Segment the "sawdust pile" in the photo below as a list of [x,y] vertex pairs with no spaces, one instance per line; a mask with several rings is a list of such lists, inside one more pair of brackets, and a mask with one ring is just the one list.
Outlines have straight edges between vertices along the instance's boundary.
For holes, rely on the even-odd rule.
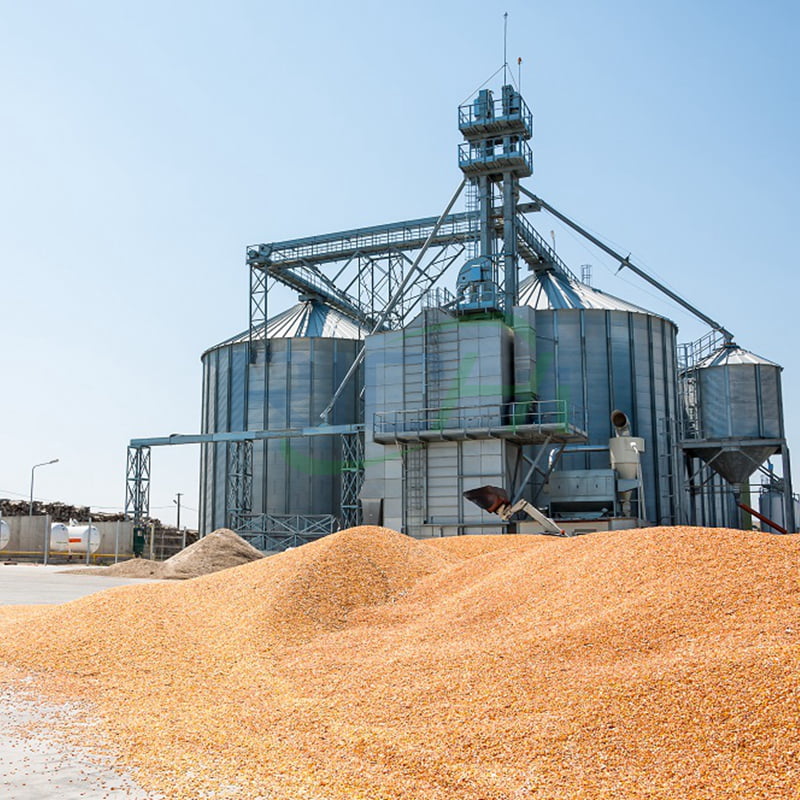
[[264,554],[231,530],[222,528],[214,531],[163,562],[154,561],[142,558],[134,558],[105,567],[85,567],[62,571],[71,574],[84,574],[88,572],[113,577],[168,579],[190,579],[264,558]]
[[[147,578],[162,578],[162,562],[152,560],[144,558],[134,558],[128,560],[119,562],[110,566],[96,568],[96,574],[106,575],[112,577]],[[80,570],[69,570],[73,573],[78,574]]]
[[161,578],[188,579],[222,570],[264,558],[264,554],[255,548],[230,529],[220,528],[200,539],[163,562]]
[[364,527],[344,531],[290,552],[188,581],[116,588],[58,607],[0,620],[0,660],[38,674],[37,685],[96,699],[109,738],[143,786],[172,798],[265,798],[467,800],[542,798],[797,798],[800,794],[800,539],[717,529],[656,528],[563,539],[536,536],[472,537],[417,542],[387,529]]

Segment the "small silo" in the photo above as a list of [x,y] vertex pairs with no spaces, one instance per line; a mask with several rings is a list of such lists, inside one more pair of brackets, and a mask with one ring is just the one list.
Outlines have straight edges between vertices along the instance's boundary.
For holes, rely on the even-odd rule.
[[697,406],[686,413],[694,422],[688,453],[703,460],[732,485],[737,486],[746,482],[759,465],[780,449],[784,434],[780,373],[782,367],[729,342],[698,363],[692,370],[695,388],[693,403]]
[[[298,429],[320,425],[320,416],[359,353],[364,333],[357,322],[316,299],[305,299],[269,320],[251,343],[248,331],[208,349],[203,355],[203,390],[202,433]],[[276,515],[339,515],[341,503],[341,441],[335,435],[258,440],[253,443],[252,472],[252,512]],[[231,444],[219,442],[202,445],[200,487],[200,529],[203,534],[230,524],[227,486]],[[327,419],[332,426],[359,422],[361,380],[351,380]]]
[[520,283],[520,304],[535,308],[536,352],[536,390],[539,397],[567,400],[577,411],[576,420],[589,435],[588,446],[567,448],[558,465],[559,470],[572,471],[609,469],[608,441],[614,433],[611,417],[613,411],[620,410],[628,417],[632,434],[645,440],[641,460],[645,504],[638,508],[638,514],[659,524],[671,524],[676,520],[675,493],[671,476],[665,466],[673,455],[666,422],[677,416],[676,364],[677,327],[672,321],[554,271],[541,271]]
[[[773,481],[773,485],[762,485],[758,500],[758,511],[769,520],[786,529],[793,529],[800,518],[800,500],[796,494],[791,497],[790,520],[787,520],[785,491],[786,491],[784,480]],[[775,528],[771,525],[762,521],[760,526],[762,531],[769,532],[774,532]]]

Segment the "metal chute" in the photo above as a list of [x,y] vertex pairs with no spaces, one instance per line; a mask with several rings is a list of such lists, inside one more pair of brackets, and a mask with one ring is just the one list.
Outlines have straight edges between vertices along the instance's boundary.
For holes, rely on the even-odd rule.
[[485,511],[496,514],[502,519],[508,521],[515,513],[522,511],[541,525],[545,533],[562,536],[566,533],[551,519],[545,515],[526,500],[522,499],[512,504],[508,494],[502,487],[487,485],[463,492],[463,496]]

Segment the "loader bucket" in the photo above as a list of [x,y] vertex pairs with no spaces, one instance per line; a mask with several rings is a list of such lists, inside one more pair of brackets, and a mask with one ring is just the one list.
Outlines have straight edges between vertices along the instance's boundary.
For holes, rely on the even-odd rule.
[[463,492],[463,496],[468,500],[472,502],[480,508],[490,513],[494,513],[503,506],[510,504],[510,499],[504,488],[488,485]]

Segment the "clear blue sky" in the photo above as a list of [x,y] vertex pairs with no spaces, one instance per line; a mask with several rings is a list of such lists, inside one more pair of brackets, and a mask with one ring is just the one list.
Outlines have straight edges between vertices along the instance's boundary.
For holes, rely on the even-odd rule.
[[[526,186],[622,248],[736,334],[739,344],[784,366],[785,413],[795,458],[800,452],[800,352],[795,340],[798,298],[796,229],[799,212],[798,4],[786,0],[641,3],[632,1],[375,3],[178,2],[74,0],[0,0],[0,150],[3,162],[0,184],[0,342],[0,496],[28,496],[31,465],[57,457],[61,463],[36,470],[36,497],[112,509],[124,504],[125,450],[130,438],[200,430],[201,351],[246,327],[248,282],[244,245],[440,213],[458,182],[456,107],[502,63],[503,11],[509,11],[508,61],[523,57],[522,90],[536,117],[535,173]],[[647,288],[546,218],[531,218],[545,236],[554,230],[559,250],[574,270],[592,262],[595,285],[673,318],[687,341],[705,332],[703,326]],[[196,522],[198,473],[196,448],[154,450],[151,511],[174,522],[174,493],[184,492],[185,523]]]

